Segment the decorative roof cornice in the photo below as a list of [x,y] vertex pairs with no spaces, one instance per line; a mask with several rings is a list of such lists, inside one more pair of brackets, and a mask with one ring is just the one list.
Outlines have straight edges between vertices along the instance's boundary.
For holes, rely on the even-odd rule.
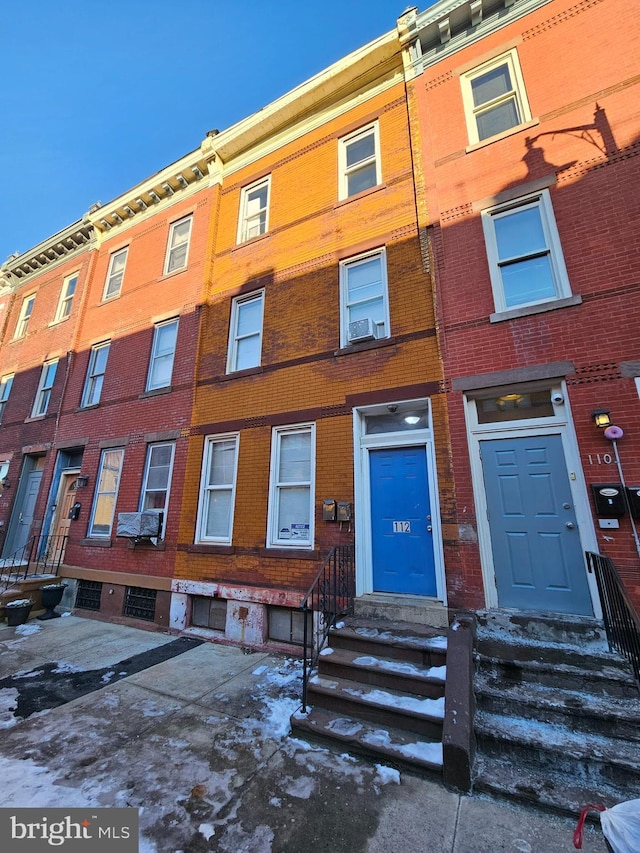
[[442,0],[421,13],[414,7],[408,8],[398,20],[397,29],[400,41],[405,51],[405,70],[408,80],[420,75],[424,69],[501,29],[554,0]]
[[13,253],[0,267],[0,286],[15,287],[32,276],[51,268],[68,259],[76,253],[89,247],[93,239],[93,228],[86,218],[76,222],[50,237],[25,253]]

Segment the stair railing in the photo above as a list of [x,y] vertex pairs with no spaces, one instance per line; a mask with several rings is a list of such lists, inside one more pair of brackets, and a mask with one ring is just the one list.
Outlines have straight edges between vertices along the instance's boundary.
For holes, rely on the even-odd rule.
[[303,675],[302,710],[306,713],[307,703],[307,687],[310,674],[316,663],[329,631],[339,617],[352,613],[355,594],[355,545],[349,544],[336,546],[331,550],[301,604],[304,622],[303,635]]
[[57,534],[53,535],[35,535],[29,538],[26,543],[11,554],[0,559],[0,592],[4,592],[10,587],[21,581],[25,580],[31,575],[38,574],[43,572],[57,574],[63,557],[67,538],[67,534]]
[[603,619],[610,649],[614,649],[624,656],[632,666],[635,677],[640,688],[640,617],[631,601],[616,567],[610,558],[593,552],[586,552],[588,567],[595,574],[603,612]]

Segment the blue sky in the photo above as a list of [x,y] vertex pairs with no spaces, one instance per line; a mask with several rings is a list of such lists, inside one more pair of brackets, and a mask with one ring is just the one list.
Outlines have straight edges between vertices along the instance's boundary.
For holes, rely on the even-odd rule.
[[[237,4],[218,0],[89,0],[83,3],[59,0],[4,0],[2,10],[3,70],[0,85],[3,125],[0,135],[0,170],[3,178],[0,211],[0,264],[15,250],[22,253],[83,216],[96,200],[104,203],[197,147],[209,129],[224,129],[267,104],[358,47],[395,28],[396,19],[409,4],[404,0],[323,0],[322,4],[285,0],[246,0]],[[434,0],[422,0],[420,12]]]

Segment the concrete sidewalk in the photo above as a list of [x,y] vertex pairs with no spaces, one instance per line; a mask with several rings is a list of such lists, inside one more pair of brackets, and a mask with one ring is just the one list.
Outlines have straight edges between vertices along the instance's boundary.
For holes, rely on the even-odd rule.
[[[510,851],[521,853],[559,853],[572,850],[573,821],[504,802],[455,795],[434,782],[289,738],[288,716],[299,705],[301,667],[295,659],[212,644],[176,643],[176,637],[70,616],[46,622],[32,621],[17,629],[0,626],[0,796],[3,806],[134,806],[140,810],[140,850],[146,853],[242,853],[348,853],[472,853]],[[599,828],[587,827],[583,848],[588,853],[605,853],[606,847]]]

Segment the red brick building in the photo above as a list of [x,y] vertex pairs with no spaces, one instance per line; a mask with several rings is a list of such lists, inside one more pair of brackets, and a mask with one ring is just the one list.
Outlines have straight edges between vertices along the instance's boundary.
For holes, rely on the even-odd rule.
[[[435,264],[439,340],[444,366],[455,478],[459,549],[456,564],[446,565],[452,606],[499,607],[601,615],[594,575],[587,572],[584,551],[598,551],[614,559],[636,604],[640,598],[637,490],[640,484],[639,375],[640,244],[637,195],[640,130],[640,92],[637,77],[640,34],[627,24],[628,5],[620,0],[483,0],[466,3],[441,2],[422,13],[410,9],[397,23],[405,54],[416,149],[420,151],[417,186],[421,225],[426,227]],[[613,443],[594,424],[593,412],[604,409],[625,436]]]

